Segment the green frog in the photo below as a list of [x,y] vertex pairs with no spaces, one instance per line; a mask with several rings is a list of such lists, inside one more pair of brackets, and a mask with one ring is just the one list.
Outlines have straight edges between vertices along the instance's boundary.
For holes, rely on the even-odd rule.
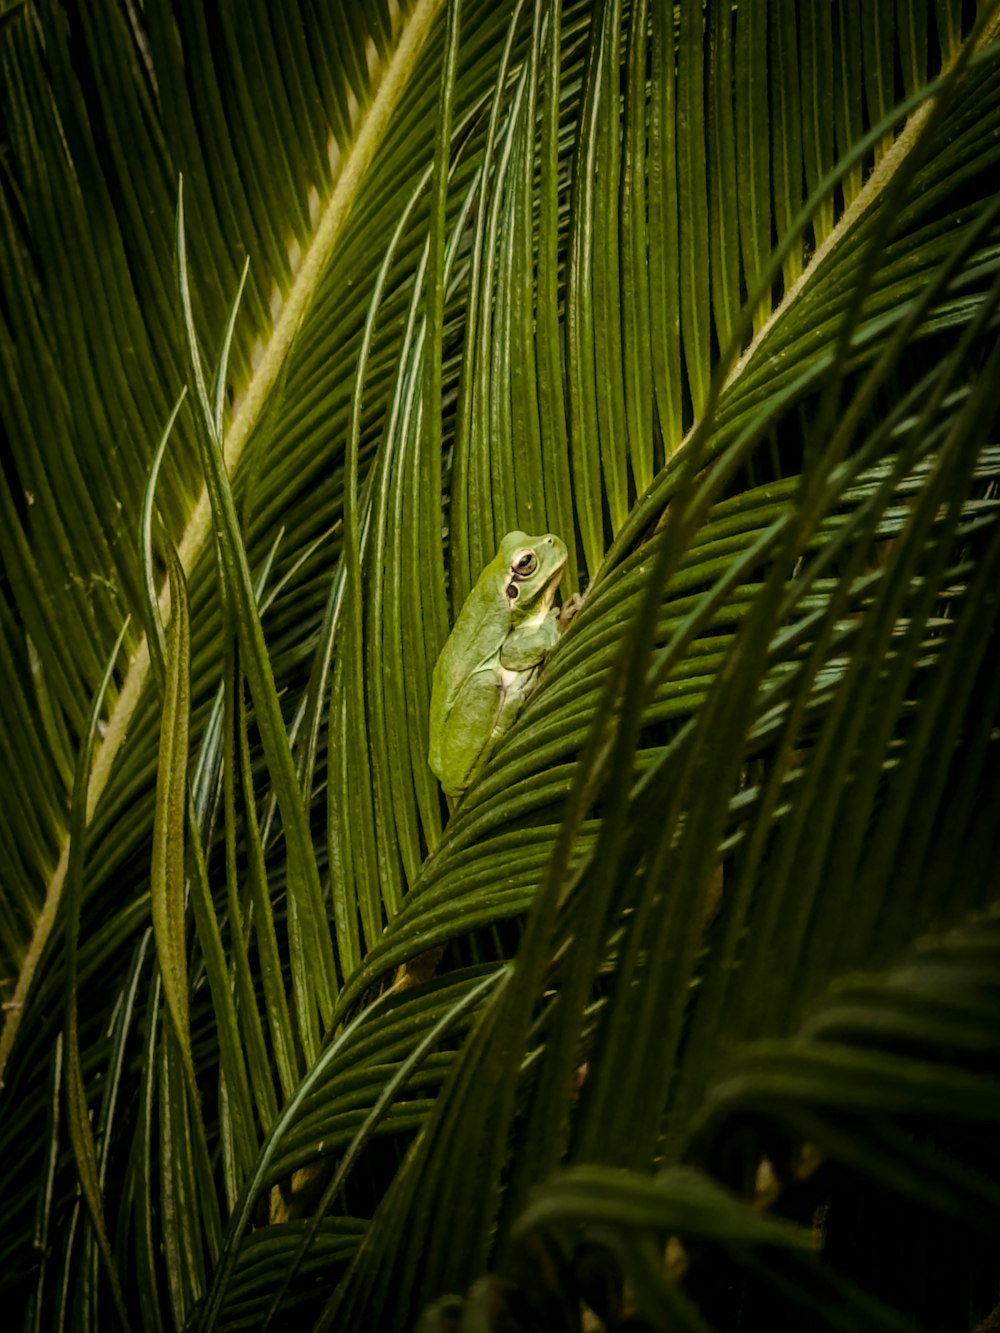
[[554,600],[567,559],[567,547],[554,533],[534,537],[515,530],[504,537],[495,558],[486,566],[467,599],[434,667],[431,699],[429,763],[452,805],[458,800],[515,719],[579,599],[573,598],[562,619]]

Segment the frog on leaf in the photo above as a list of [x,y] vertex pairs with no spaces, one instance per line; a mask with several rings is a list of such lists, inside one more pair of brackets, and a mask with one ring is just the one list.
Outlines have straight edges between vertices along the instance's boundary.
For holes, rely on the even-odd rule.
[[431,699],[429,763],[453,806],[515,719],[535,683],[542,666],[580,600],[574,596],[561,613],[555,604],[556,591],[568,558],[565,543],[552,533],[534,537],[515,530],[504,537],[495,558],[486,566],[467,599],[434,667]]

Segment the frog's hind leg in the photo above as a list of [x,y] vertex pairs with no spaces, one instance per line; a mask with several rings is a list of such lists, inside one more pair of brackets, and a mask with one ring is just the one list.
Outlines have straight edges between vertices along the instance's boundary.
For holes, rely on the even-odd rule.
[[533,689],[542,664],[543,659],[536,662],[530,669],[514,671],[509,671],[501,668],[499,675],[501,684],[500,699],[487,752],[492,752],[512,726]]
[[504,690],[495,669],[472,673],[453,706],[444,730],[442,749],[444,761],[442,784],[447,795],[456,797],[462,794],[493,748],[493,736],[498,718],[502,712]]

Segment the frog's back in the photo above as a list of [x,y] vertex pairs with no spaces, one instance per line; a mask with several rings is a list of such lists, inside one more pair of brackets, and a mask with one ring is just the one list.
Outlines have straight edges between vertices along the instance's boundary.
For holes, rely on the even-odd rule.
[[467,774],[450,770],[471,768],[473,760],[465,763],[467,747],[474,746],[474,737],[481,734],[491,712],[499,707],[499,653],[509,622],[509,614],[500,590],[500,608],[488,598],[470,598],[463,607],[451,635],[444,645],[433,671],[430,715],[429,764],[447,792],[461,790]]
[[499,716],[503,695],[499,679],[499,670],[486,666],[473,672],[464,679],[438,729],[432,729],[429,761],[446,794],[453,798],[465,790]]

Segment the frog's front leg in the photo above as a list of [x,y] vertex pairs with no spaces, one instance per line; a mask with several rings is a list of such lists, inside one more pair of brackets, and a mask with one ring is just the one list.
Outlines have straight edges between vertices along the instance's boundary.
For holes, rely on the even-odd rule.
[[564,632],[582,607],[584,603],[584,596],[579,593],[573,593],[562,605],[558,612],[558,620],[560,633]]
[[560,630],[557,610],[552,608],[541,624],[533,627],[523,626],[509,633],[501,646],[499,657],[501,667],[509,671],[522,672],[540,666],[558,641]]
[[491,751],[510,728],[535,684],[540,669],[559,637],[558,614],[554,607],[539,625],[520,627],[509,634],[501,647],[499,655],[499,681],[501,692],[501,700],[494,723],[490,745]]

